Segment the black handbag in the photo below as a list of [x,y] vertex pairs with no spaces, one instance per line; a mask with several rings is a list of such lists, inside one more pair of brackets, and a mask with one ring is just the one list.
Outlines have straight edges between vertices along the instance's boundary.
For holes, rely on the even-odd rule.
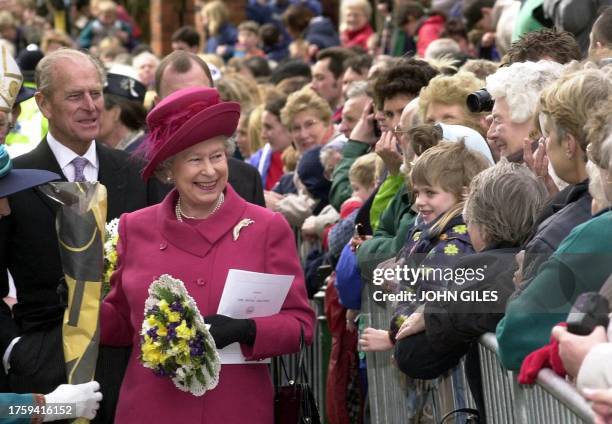
[[275,424],[320,424],[320,417],[313,393],[309,383],[304,362],[305,350],[304,336],[302,330],[300,341],[300,350],[298,359],[297,372],[294,373],[295,378],[289,377],[282,357],[279,357],[281,368],[288,384],[277,387],[274,400],[274,406]]

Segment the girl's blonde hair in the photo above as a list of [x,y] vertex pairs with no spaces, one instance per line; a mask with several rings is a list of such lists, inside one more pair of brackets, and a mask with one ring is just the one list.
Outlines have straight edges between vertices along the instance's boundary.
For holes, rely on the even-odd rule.
[[216,0],[206,4],[202,9],[201,14],[207,18],[207,36],[213,36],[218,34],[221,28],[229,19],[229,12],[225,4],[222,1]]
[[376,184],[377,176],[376,174],[377,162],[382,160],[375,152],[371,152],[356,159],[354,163],[351,166],[349,172],[349,179],[351,182],[355,182],[367,188],[374,186]]
[[411,188],[416,185],[433,187],[437,186],[446,192],[453,194],[457,200],[457,204],[448,210],[434,225],[431,230],[434,235],[439,235],[450,221],[455,217],[461,214],[464,204],[464,197],[472,179],[479,173],[490,166],[486,158],[479,153],[466,148],[464,140],[456,142],[443,141],[437,145],[425,151],[416,161],[411,173]]
[[263,147],[263,143],[261,135],[262,133],[262,118],[264,107],[263,103],[253,109],[248,119],[248,124],[247,133],[251,150],[253,154],[258,150]]

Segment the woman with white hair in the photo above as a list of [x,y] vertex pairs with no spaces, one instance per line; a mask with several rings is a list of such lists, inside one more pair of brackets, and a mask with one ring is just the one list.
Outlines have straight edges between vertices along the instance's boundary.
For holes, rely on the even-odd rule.
[[492,112],[488,118],[491,122],[487,135],[487,140],[491,148],[499,152],[499,156],[508,158],[510,162],[521,162],[523,154],[523,142],[525,138],[531,138],[535,131],[533,120],[540,93],[546,86],[556,80],[561,74],[563,66],[555,62],[545,61],[529,62],[515,63],[507,67],[500,68],[497,72],[486,79],[486,88],[495,101]]

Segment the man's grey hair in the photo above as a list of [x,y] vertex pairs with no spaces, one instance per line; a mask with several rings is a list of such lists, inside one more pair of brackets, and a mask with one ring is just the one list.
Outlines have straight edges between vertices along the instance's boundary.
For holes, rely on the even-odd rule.
[[526,240],[548,196],[545,186],[526,166],[508,162],[503,158],[496,166],[488,168],[477,175],[470,184],[470,192],[463,211],[463,216],[466,223],[479,225],[486,243],[509,242],[515,245],[520,245]]
[[347,99],[355,98],[362,96],[371,96],[369,92],[369,85],[367,81],[355,81],[350,84],[347,90]]
[[35,80],[38,91],[44,95],[49,96],[53,94],[54,87],[53,87],[55,76],[55,68],[58,62],[69,60],[79,63],[85,61],[89,61],[95,68],[98,74],[101,85],[104,85],[106,78],[106,73],[104,68],[100,61],[88,54],[75,49],[61,48],[44,56],[40,61],[36,67],[35,74]]
[[501,68],[486,78],[486,88],[494,99],[505,98],[509,108],[511,121],[515,123],[523,123],[532,118],[534,114],[539,100],[540,92],[547,86],[559,78],[564,66],[555,62],[542,60],[538,62],[526,62],[514,63],[510,66]]

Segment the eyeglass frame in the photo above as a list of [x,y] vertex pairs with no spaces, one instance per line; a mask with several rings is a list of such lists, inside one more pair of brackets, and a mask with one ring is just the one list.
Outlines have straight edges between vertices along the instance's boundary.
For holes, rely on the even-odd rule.
[[311,120],[307,120],[309,121],[304,122],[304,124],[296,128],[295,129],[294,125],[290,125],[288,129],[290,134],[294,134],[304,129],[304,130],[308,130],[313,127],[319,123],[324,123],[320,119],[314,118]]

